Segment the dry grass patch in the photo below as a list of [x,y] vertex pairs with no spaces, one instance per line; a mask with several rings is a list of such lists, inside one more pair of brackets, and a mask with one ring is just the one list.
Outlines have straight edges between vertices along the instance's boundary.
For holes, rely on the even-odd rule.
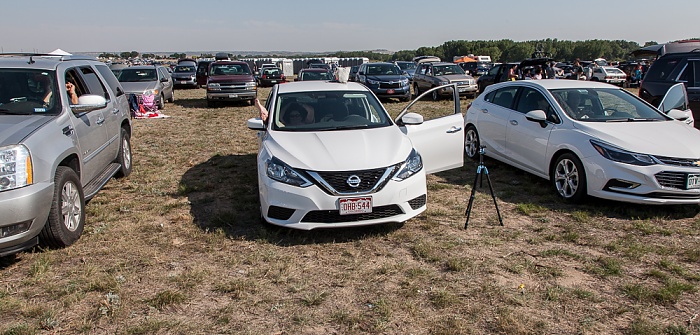
[[[207,109],[203,89],[178,90],[176,103],[166,105],[167,120],[134,120],[133,149],[135,170],[127,179],[111,181],[88,205],[85,233],[75,245],[61,250],[36,250],[0,260],[0,334],[520,334],[700,334],[698,283],[700,279],[700,220],[698,206],[640,206],[592,199],[579,206],[558,201],[549,182],[485,158],[505,224],[501,228],[487,187],[478,187],[468,229],[464,229],[465,212],[477,163],[465,160],[465,167],[428,176],[428,210],[406,223],[336,230],[294,231],[262,225],[259,220],[256,167],[257,135],[245,127],[245,120],[256,115],[252,107],[236,104]],[[427,118],[440,114],[451,105],[450,101],[429,102],[423,113]],[[396,116],[405,103],[385,102],[391,114]],[[268,87],[259,92],[264,101]],[[464,112],[469,101],[460,101]]]

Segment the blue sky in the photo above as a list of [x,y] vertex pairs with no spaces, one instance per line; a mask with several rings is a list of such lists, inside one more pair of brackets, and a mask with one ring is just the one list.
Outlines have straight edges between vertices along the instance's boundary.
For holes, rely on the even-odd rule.
[[394,51],[436,46],[451,40],[488,40],[511,39],[517,41],[553,38],[562,40],[617,39],[639,42],[654,41],[661,43],[700,35],[700,20],[696,17],[700,9],[700,0],[581,1],[576,8],[571,1],[530,0],[457,1],[453,0],[429,1],[403,0],[399,1],[365,0],[342,1],[292,0],[242,1],[205,0],[137,1],[130,0],[108,1],[3,0],[0,45],[3,52],[48,52],[58,48],[71,52],[118,52],[134,50],[140,52],[230,51],[307,51],[312,52],[386,49]]

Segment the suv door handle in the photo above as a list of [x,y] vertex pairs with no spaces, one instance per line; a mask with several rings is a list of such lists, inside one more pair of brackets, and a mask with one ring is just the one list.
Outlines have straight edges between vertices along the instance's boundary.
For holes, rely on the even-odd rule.
[[100,125],[104,123],[105,121],[104,117],[102,116],[100,116],[96,121],[97,124]]
[[516,120],[510,120],[510,124],[513,125],[518,125],[518,121]]
[[71,125],[67,126],[62,129],[62,133],[67,136],[73,135],[74,129]]
[[115,108],[112,110],[112,114],[116,115],[117,114],[119,113],[119,109]]
[[486,109],[481,109],[481,112],[484,113],[488,113],[488,110]]

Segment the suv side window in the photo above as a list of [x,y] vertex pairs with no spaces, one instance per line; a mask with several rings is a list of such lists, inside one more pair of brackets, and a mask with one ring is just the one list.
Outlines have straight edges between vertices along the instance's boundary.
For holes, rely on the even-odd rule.
[[118,81],[111,70],[105,65],[96,65],[95,67],[102,76],[106,81],[109,86],[116,97],[120,96],[124,94]]
[[92,94],[103,96],[106,100],[110,101],[110,96],[103,84],[100,80],[97,75],[92,68],[88,67],[81,67],[80,69],[88,89],[91,95]]
[[700,60],[689,60],[685,68],[682,73],[679,77],[680,80],[686,82],[686,87],[700,87]]

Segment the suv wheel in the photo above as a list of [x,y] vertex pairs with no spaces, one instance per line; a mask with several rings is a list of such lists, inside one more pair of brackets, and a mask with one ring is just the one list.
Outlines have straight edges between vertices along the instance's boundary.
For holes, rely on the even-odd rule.
[[420,91],[418,85],[419,84],[414,84],[414,93],[415,97],[418,97],[420,95]]
[[440,97],[437,90],[436,90],[432,92],[432,99],[433,101],[437,101],[441,98]]
[[57,248],[64,247],[72,244],[80,238],[84,227],[85,217],[85,203],[83,190],[76,172],[70,168],[65,166],[59,166],[54,177],[54,193],[48,219],[40,234],[41,243],[46,246]]
[[130,135],[126,129],[122,128],[121,131],[121,140],[119,152],[116,162],[122,165],[120,169],[115,176],[119,178],[126,177],[131,174],[132,168],[132,158],[130,142]]
[[174,94],[175,90],[173,90],[169,99],[168,100],[169,103],[173,103],[175,101],[175,97]]

